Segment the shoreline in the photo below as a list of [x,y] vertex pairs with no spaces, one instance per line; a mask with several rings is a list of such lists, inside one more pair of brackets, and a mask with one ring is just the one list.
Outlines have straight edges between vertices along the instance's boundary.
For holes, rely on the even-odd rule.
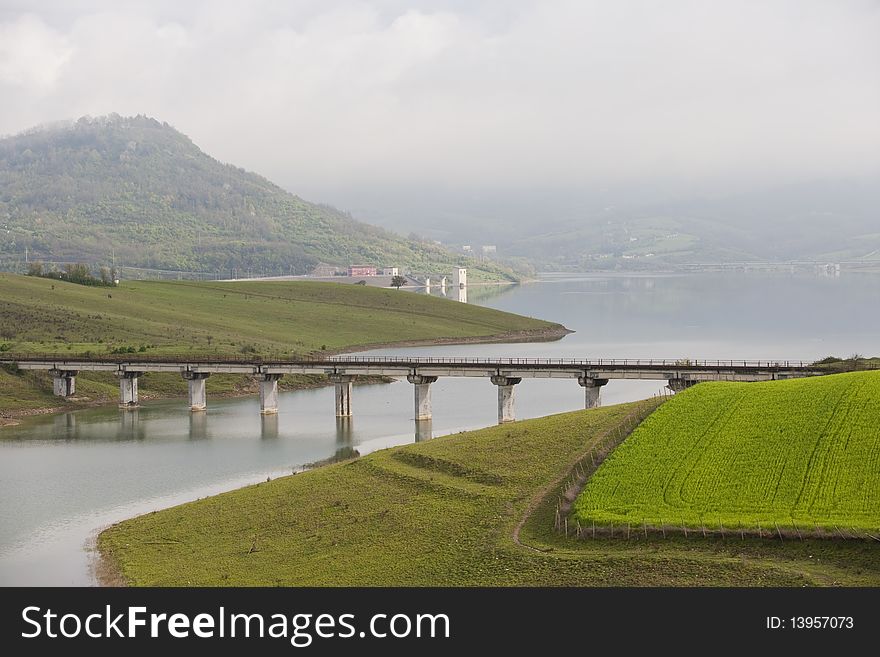
[[480,336],[449,338],[441,338],[368,344],[339,349],[325,351],[320,353],[332,356],[349,353],[354,353],[379,349],[456,345],[479,344],[497,344],[531,342],[548,342],[555,341],[575,332],[561,325],[554,327],[504,333],[487,336]]
[[[486,336],[443,338],[366,344],[319,352],[322,356],[333,356],[346,353],[354,353],[379,349],[474,344],[488,344],[556,341],[575,331],[559,325],[540,329],[511,332]],[[118,402],[107,399],[73,398],[71,406],[49,406],[27,409],[4,411],[0,415],[0,429],[17,426],[27,418],[96,408],[116,406]],[[218,393],[211,395],[216,398],[242,398],[258,395],[258,389]],[[147,394],[141,394],[142,401],[158,401],[182,398],[178,395]],[[296,385],[282,390],[284,392],[320,388],[332,384],[326,383]],[[387,381],[361,380],[361,384],[389,383]]]

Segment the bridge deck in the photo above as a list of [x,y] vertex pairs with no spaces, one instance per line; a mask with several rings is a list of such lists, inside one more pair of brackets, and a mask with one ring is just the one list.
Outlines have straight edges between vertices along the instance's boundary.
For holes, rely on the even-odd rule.
[[733,380],[752,381],[820,375],[827,373],[804,361],[743,360],[625,359],[558,359],[512,358],[422,357],[342,356],[321,359],[284,359],[230,356],[210,357],[174,356],[154,357],[113,355],[84,358],[67,355],[18,355],[2,354],[0,363],[16,364],[20,369],[37,370],[130,372],[181,372],[260,374],[326,374],[403,376],[412,375],[455,377],[487,377],[499,375],[524,378],[569,378],[586,377],[608,379],[648,379]]

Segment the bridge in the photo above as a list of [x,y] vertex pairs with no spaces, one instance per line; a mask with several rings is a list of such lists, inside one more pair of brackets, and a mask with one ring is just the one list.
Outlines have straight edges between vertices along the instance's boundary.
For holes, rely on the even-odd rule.
[[75,395],[76,377],[79,372],[111,372],[120,380],[120,408],[131,409],[138,407],[138,378],[146,373],[177,373],[189,382],[189,408],[195,412],[207,409],[205,381],[211,374],[223,373],[249,375],[257,378],[260,386],[260,413],[273,414],[278,412],[278,381],[287,374],[324,374],[335,387],[335,406],[337,418],[352,416],[352,385],[358,376],[382,376],[404,378],[414,386],[414,420],[426,420],[432,417],[431,386],[440,377],[480,377],[488,379],[498,390],[498,423],[514,421],[514,387],[524,379],[574,379],[585,390],[585,409],[599,406],[601,388],[613,379],[664,380],[675,393],[702,381],[767,381],[821,375],[827,372],[803,361],[592,359],[485,358],[342,356],[319,359],[267,359],[256,357],[153,357],[112,355],[87,358],[77,356],[0,354],[0,364],[14,365],[23,370],[43,370],[52,374],[54,395],[69,397]]

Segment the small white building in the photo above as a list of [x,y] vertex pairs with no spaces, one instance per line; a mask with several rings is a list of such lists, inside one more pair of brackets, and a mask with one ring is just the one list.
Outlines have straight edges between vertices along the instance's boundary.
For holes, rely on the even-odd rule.
[[472,249],[471,245],[463,245],[462,247],[462,251],[467,252],[471,252],[472,250]]
[[399,276],[399,267],[384,267],[381,271],[381,275],[388,276]]
[[497,252],[497,248],[496,245],[484,245],[481,247],[483,255],[495,254]]
[[467,268],[455,268],[452,273],[453,287],[461,289],[465,288],[467,285]]

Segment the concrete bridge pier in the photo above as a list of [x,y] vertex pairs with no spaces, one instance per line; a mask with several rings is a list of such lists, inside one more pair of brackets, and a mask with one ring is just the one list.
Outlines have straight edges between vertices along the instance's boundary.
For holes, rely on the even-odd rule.
[[509,377],[501,375],[492,375],[491,382],[498,387],[498,423],[500,424],[515,421],[514,400],[514,386],[520,383],[522,379],[518,377]]
[[77,371],[69,370],[56,370],[54,369],[49,371],[53,378],[53,391],[54,395],[62,397],[69,397],[75,395],[75,388]]
[[600,395],[601,387],[607,385],[609,379],[595,378],[586,376],[578,377],[578,382],[585,390],[585,409],[590,409],[599,407],[601,403]]
[[415,420],[415,429],[414,434],[415,442],[421,442],[433,439],[432,422],[431,418],[426,420]]
[[698,381],[689,379],[679,378],[672,378],[668,380],[667,388],[676,393],[681,392],[698,383]]
[[346,375],[332,374],[328,376],[329,380],[335,384],[335,399],[336,417],[348,417],[352,416],[352,406],[351,404],[353,375]]
[[432,415],[431,392],[430,387],[432,383],[436,382],[438,377],[434,376],[412,375],[407,375],[407,381],[414,385],[414,418],[416,421],[432,419]]
[[138,392],[138,379],[142,373],[138,372],[130,372],[126,371],[116,373],[119,379],[120,391],[120,397],[119,408],[126,410],[135,410],[139,407]]
[[283,374],[262,374],[260,377],[260,414],[267,415],[277,414],[278,410],[278,381],[282,378]]
[[189,403],[191,411],[202,411],[206,410],[206,391],[205,382],[210,373],[186,371],[181,374],[189,382]]

